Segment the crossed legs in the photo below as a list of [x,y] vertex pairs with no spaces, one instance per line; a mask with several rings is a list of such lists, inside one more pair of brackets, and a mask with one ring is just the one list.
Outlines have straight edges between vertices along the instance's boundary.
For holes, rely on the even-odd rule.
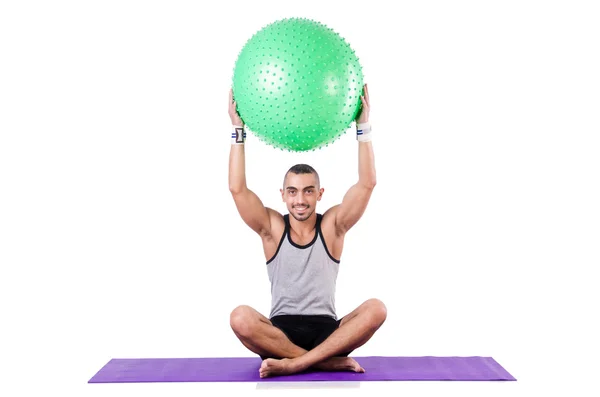
[[233,310],[230,317],[230,324],[233,331],[243,345],[253,352],[261,356],[281,357],[281,359],[267,359],[263,361],[260,370],[260,377],[290,374],[300,372],[312,367],[324,370],[346,370],[360,372],[365,372],[354,360],[348,357],[335,357],[345,352],[351,351],[365,344],[384,323],[387,313],[385,305],[379,299],[369,299],[343,318],[338,329],[333,332],[323,343],[308,351],[292,343],[282,331],[277,328],[265,317],[249,306],[240,306]]

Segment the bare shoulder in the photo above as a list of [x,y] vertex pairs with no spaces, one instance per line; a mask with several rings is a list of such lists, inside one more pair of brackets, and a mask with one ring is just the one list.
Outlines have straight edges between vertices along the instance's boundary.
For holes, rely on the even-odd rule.
[[266,231],[266,233],[261,237],[264,239],[269,240],[273,239],[278,240],[284,232],[285,227],[285,223],[283,215],[280,212],[269,207],[266,207],[267,213],[269,214],[270,226],[270,230]]
[[285,223],[283,215],[279,212],[269,207],[265,207],[269,216],[270,226],[268,230],[261,234],[262,243],[265,257],[265,260],[270,260],[275,254],[285,230]]
[[321,228],[324,233],[334,236],[339,237],[343,236],[344,232],[336,225],[336,216],[340,206],[339,204],[333,206],[326,211],[323,215],[321,223]]
[[321,222],[321,230],[324,242],[331,256],[339,261],[342,255],[346,231],[340,228],[336,223],[336,217],[339,211],[340,205],[335,205],[326,211],[323,215]]

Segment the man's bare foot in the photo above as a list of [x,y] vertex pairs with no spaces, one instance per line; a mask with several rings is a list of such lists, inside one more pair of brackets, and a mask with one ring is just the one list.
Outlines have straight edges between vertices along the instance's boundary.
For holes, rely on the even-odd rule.
[[332,357],[314,366],[318,369],[326,371],[344,371],[364,373],[365,371],[353,358],[347,357]]
[[279,360],[270,358],[263,360],[259,372],[261,378],[284,375],[289,375],[300,371],[294,365],[293,360],[285,358]]

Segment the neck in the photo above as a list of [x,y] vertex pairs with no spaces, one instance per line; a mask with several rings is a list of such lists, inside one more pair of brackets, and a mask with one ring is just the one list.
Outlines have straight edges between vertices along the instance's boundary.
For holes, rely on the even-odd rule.
[[316,225],[316,221],[317,215],[315,210],[307,220],[301,221],[296,220],[290,213],[289,218],[290,226],[294,231],[295,233],[301,236],[311,234],[314,230]]

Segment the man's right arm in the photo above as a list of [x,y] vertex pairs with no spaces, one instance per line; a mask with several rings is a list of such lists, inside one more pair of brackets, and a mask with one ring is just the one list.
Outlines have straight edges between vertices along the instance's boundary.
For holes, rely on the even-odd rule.
[[239,213],[243,220],[248,226],[262,237],[270,235],[271,230],[270,213],[272,210],[265,207],[257,195],[247,187],[246,183],[245,166],[245,149],[243,143],[232,143],[230,152],[229,167],[229,188]]
[[271,233],[271,217],[278,215],[275,211],[265,207],[257,195],[248,188],[246,183],[245,160],[245,137],[244,124],[237,112],[236,103],[233,97],[233,92],[230,88],[229,95],[229,113],[232,124],[232,130],[231,145],[229,163],[229,188],[239,213],[243,220],[248,226],[262,237],[268,237]]

